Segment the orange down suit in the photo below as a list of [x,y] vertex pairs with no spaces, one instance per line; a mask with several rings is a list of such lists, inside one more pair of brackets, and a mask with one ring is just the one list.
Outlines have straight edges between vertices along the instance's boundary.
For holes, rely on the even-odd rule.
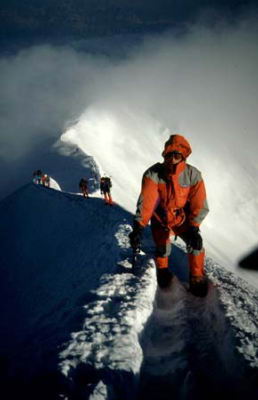
[[[185,241],[187,229],[191,226],[199,226],[209,211],[206,199],[206,195],[205,186],[200,171],[194,167],[186,163],[185,159],[191,152],[191,147],[184,137],[177,135],[172,135],[165,145],[164,155],[169,152],[174,151],[180,151],[184,157],[183,161],[176,165],[174,173],[168,174],[163,163],[158,163],[152,166],[145,172],[143,176],[141,193],[138,200],[135,220],[144,228],[151,219],[151,226],[153,238],[156,245],[156,253],[155,260],[157,268],[168,268],[168,257],[171,251],[171,236],[178,235]],[[204,260],[205,252],[203,247],[201,250],[188,249],[188,256],[191,276],[204,276]]]

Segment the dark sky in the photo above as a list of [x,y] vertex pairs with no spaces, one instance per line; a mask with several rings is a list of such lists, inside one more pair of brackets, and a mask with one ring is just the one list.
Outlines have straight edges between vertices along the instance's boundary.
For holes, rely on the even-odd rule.
[[22,37],[47,39],[57,37],[91,37],[130,33],[158,32],[169,29],[178,29],[190,23],[195,23],[199,20],[203,23],[212,24],[224,19],[231,23],[242,18],[251,9],[256,9],[258,0],[155,0],[36,0],[1,0],[0,19],[1,17],[0,34],[1,40],[15,40]]

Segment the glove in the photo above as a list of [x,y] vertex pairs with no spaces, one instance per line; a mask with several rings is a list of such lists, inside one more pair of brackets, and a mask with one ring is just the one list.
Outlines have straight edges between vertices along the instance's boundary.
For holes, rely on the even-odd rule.
[[133,230],[129,235],[130,244],[133,249],[136,249],[140,247],[142,237],[142,233],[144,228],[136,221],[134,221],[133,228]]
[[194,250],[201,250],[203,245],[203,241],[201,236],[199,232],[199,228],[191,225],[186,233],[186,238],[187,246],[191,247]]

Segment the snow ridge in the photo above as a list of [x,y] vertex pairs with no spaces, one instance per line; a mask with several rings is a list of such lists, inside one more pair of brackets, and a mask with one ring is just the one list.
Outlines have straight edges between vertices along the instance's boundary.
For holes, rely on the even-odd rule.
[[[174,246],[170,260],[172,269],[178,269],[178,277],[170,294],[156,290],[155,268],[151,256],[153,248],[146,231],[142,252],[139,257],[137,270],[132,275],[131,254],[128,238],[132,216],[118,205],[106,207],[101,199],[92,197],[86,200],[79,196],[29,184],[0,203],[1,222],[2,226],[0,264],[5,278],[1,282],[1,304],[6,304],[1,319],[1,356],[5,356],[10,366],[1,378],[4,383],[8,379],[10,388],[24,393],[26,398],[52,398],[58,392],[60,398],[70,399],[111,400],[170,400],[173,391],[175,399],[200,399],[199,395],[203,387],[203,378],[206,383],[204,394],[220,386],[234,393],[241,389],[241,399],[255,393],[254,380],[257,376],[257,291],[245,282],[207,258],[206,263],[207,274],[213,284],[206,298],[196,298],[187,291],[182,283],[187,281],[187,254],[178,246]],[[45,380],[46,373],[58,375],[54,391],[51,385],[51,379]],[[39,243],[44,245],[45,252],[38,251]],[[160,387],[164,387],[164,394],[160,395]],[[25,382],[24,388],[20,383],[23,378]],[[13,299],[8,304],[5,299]],[[40,397],[37,388],[41,387]],[[195,397],[191,397],[194,389]]]

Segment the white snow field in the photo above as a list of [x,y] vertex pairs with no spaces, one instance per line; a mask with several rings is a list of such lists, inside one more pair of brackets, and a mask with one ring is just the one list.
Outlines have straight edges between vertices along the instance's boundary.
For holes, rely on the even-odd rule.
[[157,289],[150,232],[147,228],[142,251],[138,258],[136,270],[132,274],[131,253],[127,235],[131,231],[132,215],[118,204],[107,207],[95,192],[88,200],[79,195],[46,188],[30,183],[0,202],[0,218],[1,222],[0,241],[1,245],[0,260],[1,272],[0,295],[1,312],[0,323],[0,344],[1,388],[8,399],[24,398],[29,399],[104,400],[127,400],[214,399],[224,395],[236,399],[257,399],[258,365],[258,292],[248,283],[222,267],[208,257],[206,261],[206,269],[211,284],[206,298],[196,298],[187,291],[188,269],[185,250],[180,244],[174,246],[171,258],[171,267],[176,275],[172,288],[168,293]]

